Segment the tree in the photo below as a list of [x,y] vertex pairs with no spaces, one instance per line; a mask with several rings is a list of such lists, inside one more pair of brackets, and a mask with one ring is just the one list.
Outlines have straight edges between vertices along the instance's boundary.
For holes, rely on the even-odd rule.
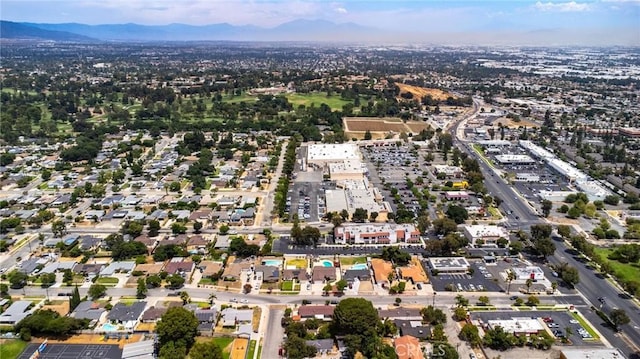
[[443,235],[443,236],[456,231],[457,229],[457,223],[453,220],[449,218],[443,218],[441,219],[437,219],[433,221],[433,225],[434,231],[436,235]]
[[193,312],[182,307],[170,307],[162,316],[160,321],[156,326],[156,333],[158,334],[159,342],[162,345],[170,342],[179,343],[184,343],[184,345],[187,349],[192,346],[198,333],[198,325],[199,323]]
[[326,283],[324,287],[323,288],[323,293],[324,295],[328,295],[333,289],[333,287],[330,283]]
[[444,331],[444,327],[442,324],[438,324],[433,327],[432,332],[431,339],[434,341],[440,341],[445,342],[447,341],[447,337]]
[[368,213],[366,209],[362,208],[356,208],[352,216],[352,222],[360,223],[364,223],[368,218]]
[[542,201],[541,206],[542,211],[545,218],[549,216],[553,207],[553,203],[550,201],[545,199],[545,200]]
[[7,284],[1,283],[0,284],[0,296],[4,296],[8,295],[9,287]]
[[614,325],[617,330],[621,325],[627,324],[631,321],[625,310],[621,309],[613,309],[609,315],[609,317],[611,321]]
[[492,349],[504,351],[509,349],[513,346],[512,343],[512,335],[504,331],[503,327],[497,326],[486,331],[483,340],[484,344]]
[[342,279],[336,282],[336,287],[339,292],[344,292],[344,290],[348,285],[347,281],[344,279]]
[[205,342],[196,342],[190,350],[189,353],[189,359],[222,359],[223,357],[222,349],[213,341],[209,341]]
[[95,283],[91,285],[88,291],[89,296],[93,299],[96,299],[101,297],[105,295],[106,293],[106,288],[104,285]]
[[176,344],[175,342],[171,341],[161,346],[159,353],[159,359],[182,359],[186,358],[186,354],[187,350],[183,344],[181,343]]
[[531,236],[534,241],[540,240],[541,239],[550,238],[550,237],[552,233],[552,226],[547,224],[535,224],[537,225],[532,225],[530,230],[531,232]]
[[482,341],[479,334],[478,328],[474,325],[470,323],[466,323],[462,328],[459,334],[459,339],[469,342],[472,347],[477,347]]
[[66,224],[62,220],[58,220],[52,223],[52,231],[55,237],[62,237],[66,232]]
[[464,207],[456,205],[450,205],[447,210],[446,213],[447,217],[452,220],[457,224],[461,224],[465,222],[468,218],[468,213],[466,209]]
[[158,275],[151,275],[146,278],[146,285],[151,288],[155,288],[160,287],[162,280]]
[[186,291],[181,291],[180,293],[180,297],[183,303],[183,305],[185,305],[191,302],[191,299],[189,293]]
[[563,238],[569,238],[571,235],[571,227],[567,225],[558,225],[557,230],[558,234]]
[[229,233],[230,227],[228,225],[224,224],[219,227],[219,233],[223,235],[225,235]]
[[334,326],[337,334],[341,334],[364,335],[371,328],[378,328],[380,324],[378,313],[370,301],[360,298],[347,298],[339,302],[334,311]]
[[372,135],[370,131],[371,130],[366,130],[366,131],[364,135],[364,140],[370,140],[372,139]]
[[574,206],[570,208],[567,213],[567,217],[572,219],[576,219],[581,215],[581,211],[576,207]]
[[69,300],[70,307],[70,311],[72,311],[81,303],[81,299],[77,285],[76,285],[73,290],[72,295]]
[[148,291],[147,286],[147,285],[144,278],[139,278],[137,281],[137,290],[136,297],[139,299],[145,298]]
[[196,234],[200,233],[200,232],[203,227],[203,223],[199,222],[200,221],[195,221],[193,225],[194,231]]
[[8,274],[9,284],[10,282],[10,287],[13,289],[20,289],[27,285],[28,276],[24,273],[17,270],[14,270]]
[[40,277],[42,287],[49,287],[56,283],[56,277],[55,273],[43,273],[45,274],[41,274]]
[[186,233],[186,227],[184,224],[177,222],[176,222],[171,225],[172,233],[175,234],[182,234]]
[[512,270],[507,270],[506,275],[506,280],[508,285],[507,290],[507,294],[511,293],[510,292],[510,286],[512,282],[512,281],[516,279],[516,275],[514,271]]
[[455,298],[456,302],[456,305],[459,307],[467,307],[469,304],[469,300],[461,295],[457,295]]
[[382,248],[381,258],[387,261],[389,261],[399,266],[403,266],[408,264],[411,260],[411,256],[409,253],[402,250],[398,247],[394,246],[385,247]]
[[486,306],[487,305],[490,303],[490,300],[488,296],[483,296],[485,295],[478,297],[478,302],[481,303]]
[[446,323],[447,318],[445,313],[440,309],[434,307],[430,305],[430,306],[422,308],[420,311],[424,322],[430,323],[431,325],[435,325],[443,323]]
[[530,295],[527,299],[527,300],[526,304],[529,306],[535,306],[539,305],[540,301],[535,295]]
[[529,278],[525,281],[525,284],[527,288],[527,293],[531,292],[530,291],[530,289],[533,284],[533,279]]
[[572,287],[576,287],[574,286],[579,283],[580,278],[579,277],[579,271],[574,267],[568,266],[564,266],[561,271],[560,275],[563,281]]
[[294,359],[299,359],[310,358],[315,357],[317,350],[314,346],[307,345],[305,339],[301,338],[297,335],[288,336],[283,348],[286,350],[287,358]]
[[167,287],[171,289],[176,289],[181,287],[185,283],[185,279],[181,276],[178,274],[173,274],[175,275],[167,276],[166,279],[167,283]]
[[25,329],[28,330],[30,334],[38,336],[63,336],[68,335],[78,330],[85,329],[89,325],[87,321],[64,316],[60,316],[60,314],[52,310],[49,309],[45,310],[38,310],[17,323],[14,328],[16,332],[21,332]]
[[160,222],[157,220],[150,220],[148,226],[149,236],[152,237],[154,237],[158,235],[159,233],[160,227],[161,229]]
[[543,257],[547,257],[553,255],[556,249],[555,244],[550,238],[544,238],[538,240],[534,242],[534,247],[537,252]]

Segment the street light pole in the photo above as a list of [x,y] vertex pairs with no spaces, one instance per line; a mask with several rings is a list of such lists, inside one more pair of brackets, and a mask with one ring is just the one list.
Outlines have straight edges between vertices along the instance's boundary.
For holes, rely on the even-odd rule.
[[432,299],[432,307],[435,307],[435,302],[436,292],[434,291]]

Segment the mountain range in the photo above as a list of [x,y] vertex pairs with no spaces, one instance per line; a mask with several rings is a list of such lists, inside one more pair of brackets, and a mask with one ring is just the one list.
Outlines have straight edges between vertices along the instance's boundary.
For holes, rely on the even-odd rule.
[[299,19],[270,28],[249,25],[237,26],[226,23],[203,25],[172,24],[166,25],[142,25],[133,23],[119,24],[90,25],[78,23],[39,23],[15,22],[0,20],[0,39],[19,39],[88,42],[104,41],[111,42],[211,41],[266,42],[308,42],[402,44],[475,45],[523,45],[546,46],[581,45],[596,46],[640,46],[637,29],[617,28],[594,29],[520,28],[512,24],[504,24],[500,26],[489,24],[473,29],[461,29],[457,32],[411,32],[400,29],[394,30],[387,30],[359,25],[354,23],[335,23],[323,20],[311,20]]
[[294,20],[272,28],[264,28],[250,25],[242,26],[236,26],[225,23],[198,26],[182,24],[156,25],[143,25],[131,23],[121,24],[89,25],[77,23],[50,24],[46,23],[22,23],[6,21],[1,21],[0,37],[14,39],[33,39],[63,41],[182,41],[332,41],[339,42],[371,39],[382,34],[380,30],[366,27],[351,23],[338,24],[322,20]]

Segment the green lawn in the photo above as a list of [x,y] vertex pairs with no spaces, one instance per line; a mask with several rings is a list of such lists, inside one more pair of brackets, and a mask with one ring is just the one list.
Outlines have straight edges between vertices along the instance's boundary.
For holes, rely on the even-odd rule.
[[253,96],[246,94],[248,93],[243,93],[242,95],[238,96],[223,96],[222,102],[234,103],[243,102],[253,102],[257,101],[258,96]]
[[593,329],[582,317],[577,314],[573,312],[570,312],[570,315],[579,322],[582,327],[596,340],[600,338],[599,337]]
[[296,283],[294,287],[294,281],[283,281],[281,284],[281,290],[286,291],[299,291],[300,289],[300,284],[298,283]]
[[357,264],[362,264],[366,263],[366,257],[340,257],[340,262],[341,266],[351,266]]
[[223,351],[223,359],[229,359],[230,355],[229,349],[230,349],[229,345],[233,342],[234,338],[228,337],[217,337],[212,339],[214,343],[220,347]]
[[249,344],[249,348],[247,357],[245,358],[249,359],[253,359],[256,348],[256,340],[251,340]]
[[20,355],[24,350],[29,343],[21,340],[8,340],[0,346],[0,359],[14,359],[20,356]]
[[319,107],[323,103],[327,104],[332,110],[341,110],[343,105],[348,104],[353,102],[351,101],[345,100],[338,96],[333,96],[327,97],[326,93],[318,92],[306,94],[297,94],[299,93],[285,95],[290,103],[296,107],[300,105],[311,106],[313,103],[315,107]]
[[617,278],[624,282],[631,280],[637,280],[640,276],[640,264],[621,263],[621,262],[614,260],[609,260],[607,256],[615,250],[612,248],[597,248],[596,246],[595,250],[596,254],[600,256],[603,260],[607,260],[611,265]]
[[117,278],[109,277],[99,277],[96,281],[95,283],[101,284],[107,286],[113,286],[117,285],[119,281]]

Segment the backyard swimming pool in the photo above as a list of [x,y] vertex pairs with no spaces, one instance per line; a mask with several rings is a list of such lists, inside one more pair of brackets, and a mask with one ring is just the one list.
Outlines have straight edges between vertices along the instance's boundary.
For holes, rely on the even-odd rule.
[[105,323],[100,327],[105,331],[116,331],[118,330],[118,326],[114,325],[110,323]]
[[283,262],[280,260],[266,260],[262,261],[262,264],[268,266],[281,266],[279,265]]
[[322,260],[322,265],[325,267],[333,267],[333,262],[328,260],[324,260],[323,262]]
[[366,263],[358,263],[360,264],[355,264],[350,268],[353,270],[359,270],[368,269],[368,267]]

